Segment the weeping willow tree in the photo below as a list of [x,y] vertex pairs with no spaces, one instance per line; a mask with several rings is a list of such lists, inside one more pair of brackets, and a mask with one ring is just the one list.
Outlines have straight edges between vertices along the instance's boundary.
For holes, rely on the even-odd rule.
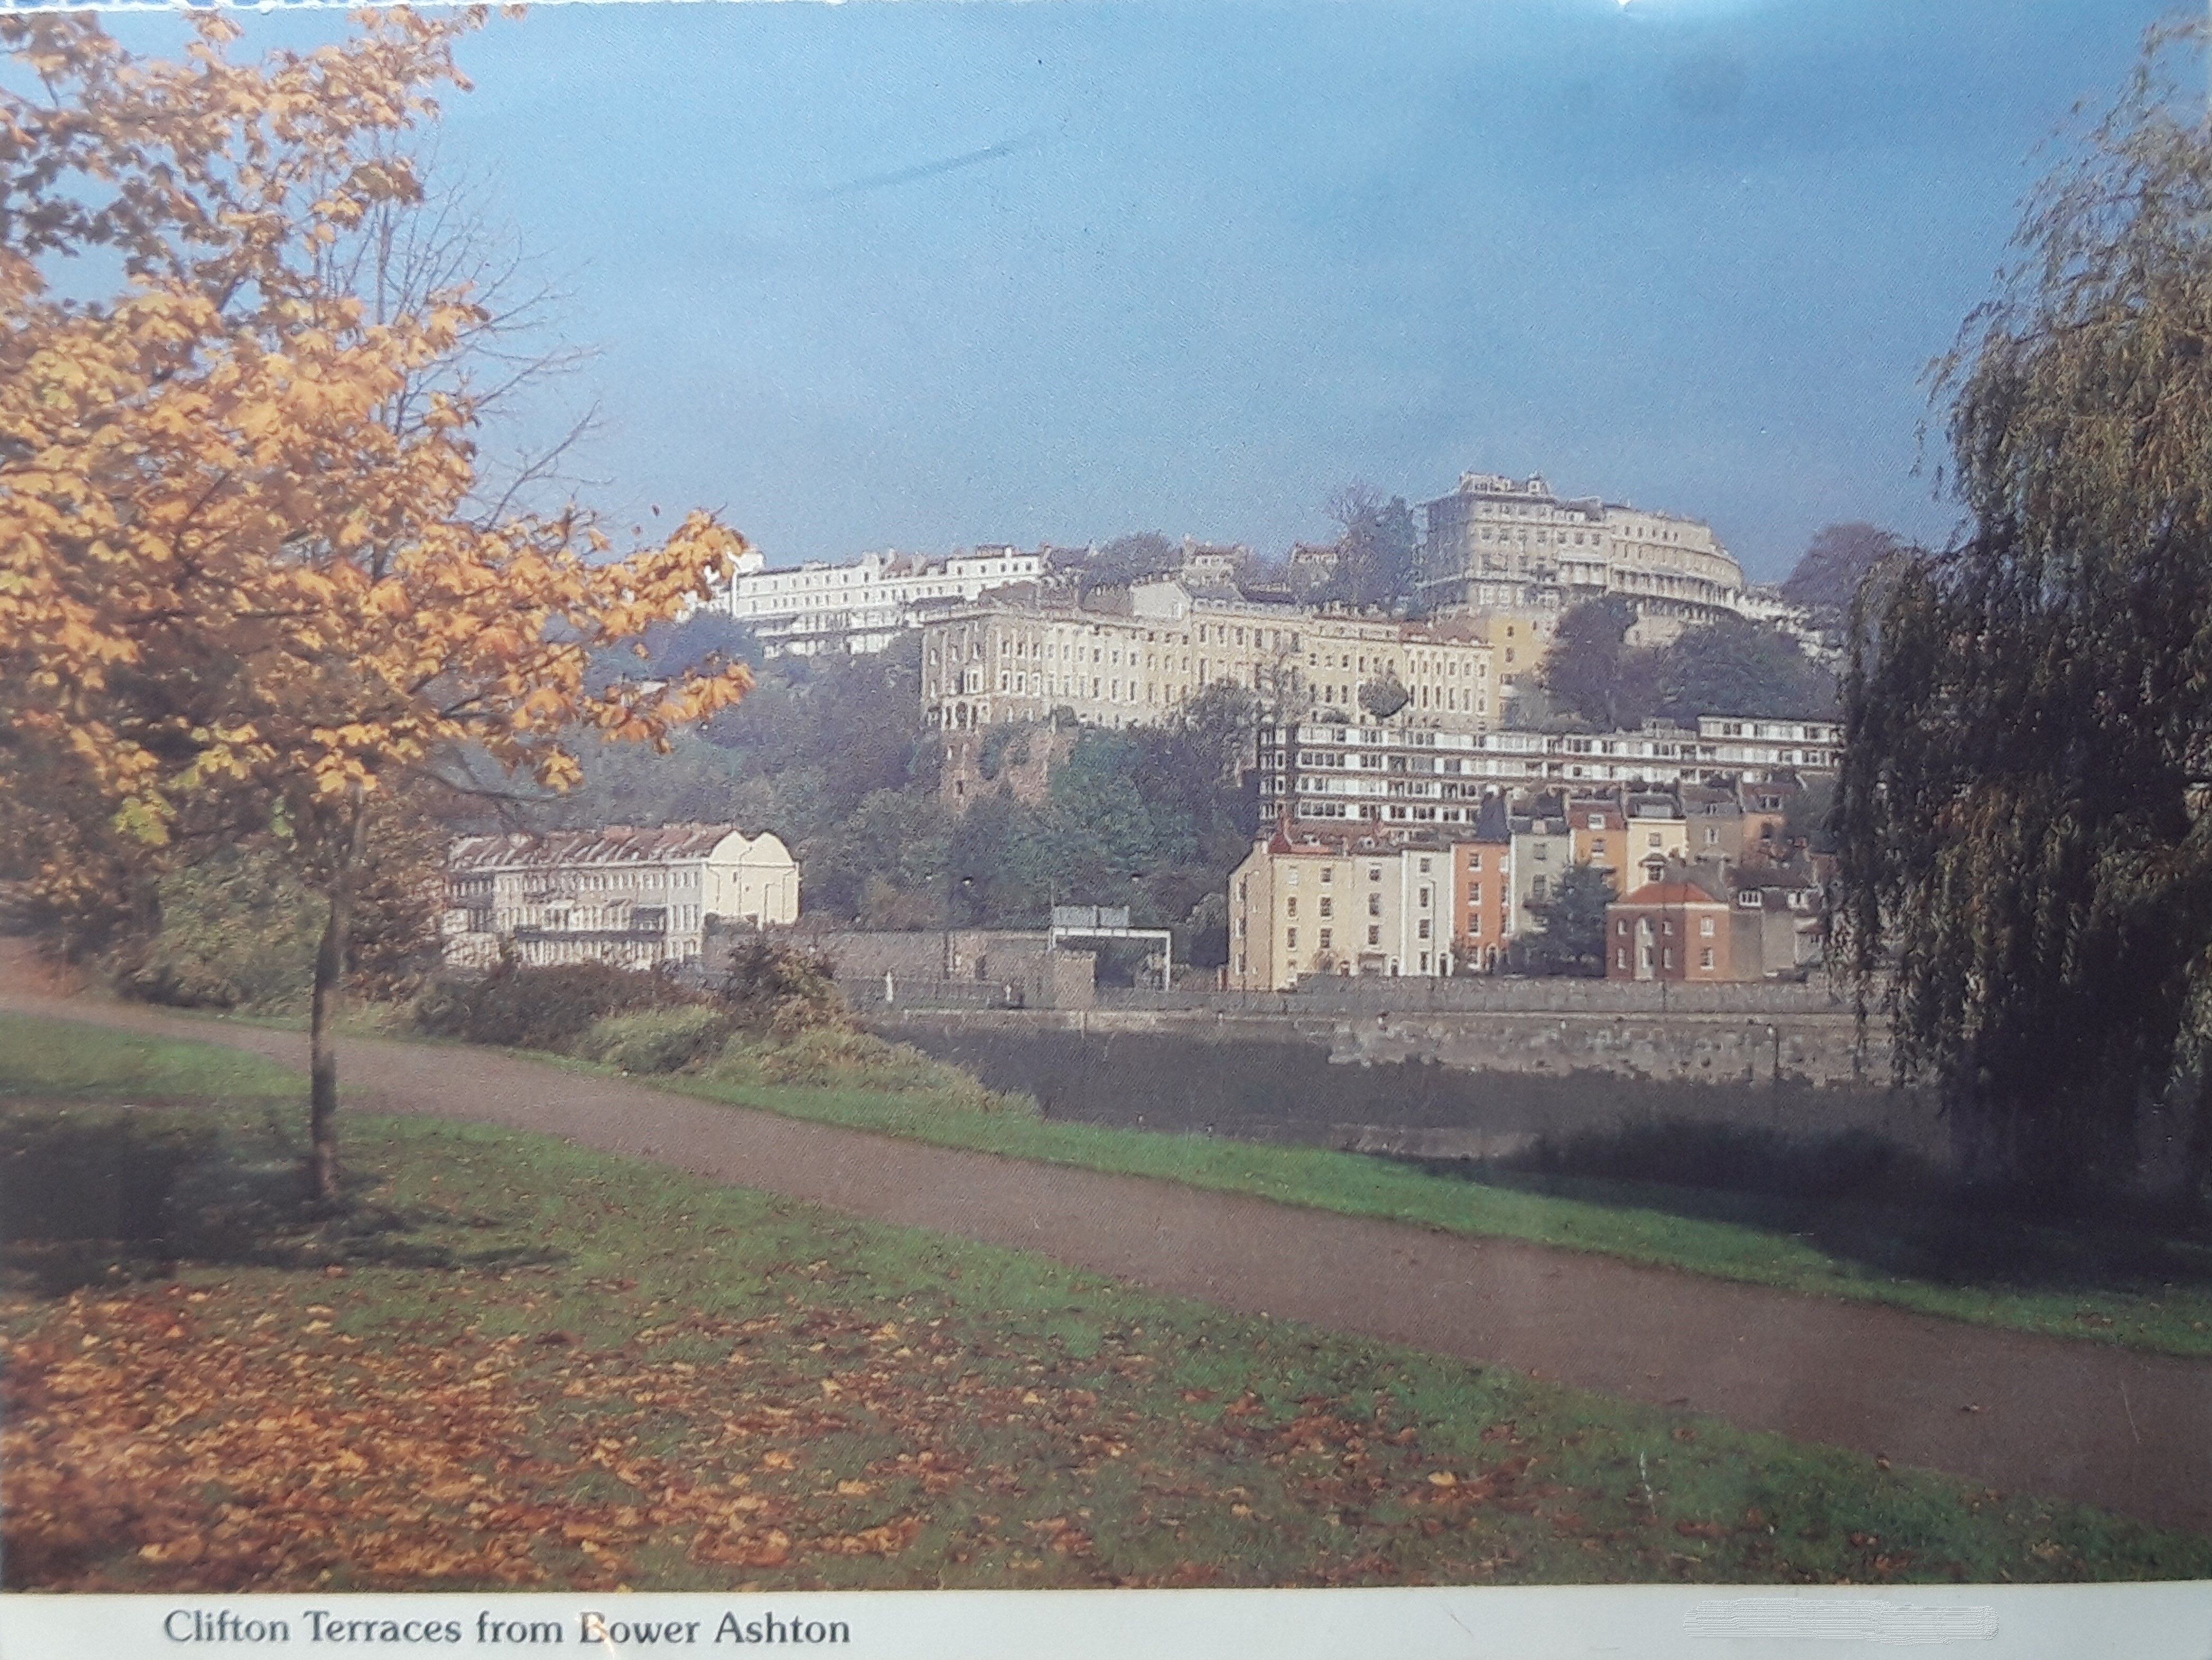
[[1932,1081],[1949,1116],[1954,1152],[1967,1174],[2062,1193],[2134,1178],[2147,1160],[2202,1203],[2212,1145],[2212,824],[2205,812],[2212,784],[2212,134],[2177,75],[2200,64],[2205,31],[2193,23],[2154,29],[2123,96],[2028,200],[2007,271],[1932,372],[1963,528],[1948,551],[1893,566],[1861,593],[1845,692],[1847,745],[1834,816],[1845,902],[1837,936],[1862,998],[1889,1016],[1900,1075]]

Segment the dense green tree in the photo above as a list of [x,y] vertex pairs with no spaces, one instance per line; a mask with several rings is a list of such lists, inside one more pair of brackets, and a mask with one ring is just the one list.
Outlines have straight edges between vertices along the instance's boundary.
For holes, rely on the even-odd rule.
[[2177,85],[2170,61],[2202,50],[2201,26],[2154,30],[2125,94],[2029,200],[2010,268],[1938,368],[1956,490],[1971,526],[1955,548],[1912,564],[1857,630],[1847,690],[1848,744],[1836,815],[1847,903],[1842,929],[1849,966],[1890,1013],[1899,1071],[1933,1077],[1967,1169],[2057,1191],[2135,1174],[2147,1144],[2186,1149],[2182,1190],[2200,1200],[2212,1158],[2212,1069],[2204,1063],[2212,1006],[2212,827],[2203,812],[2212,768],[2212,153],[2202,119],[2199,64]]
[[1617,731],[1638,726],[1649,713],[1655,689],[1652,655],[1627,645],[1626,637],[1638,618],[1633,602],[1623,596],[1609,594],[1576,605],[1562,614],[1541,666],[1541,685],[1555,704],[1573,714],[1598,731]]
[[1830,524],[1818,531],[1779,591],[1787,600],[1822,615],[1840,615],[1849,611],[1863,581],[1875,569],[1909,552],[1906,544],[1893,532],[1859,520]]
[[1411,701],[1411,694],[1394,670],[1387,672],[1361,684],[1357,694],[1359,708],[1377,721],[1387,721],[1405,709]]
[[1663,716],[1687,725],[1702,714],[1752,714],[1795,718],[1832,716],[1837,709],[1837,686],[1832,675],[1806,657],[1796,642],[1773,627],[1727,616],[1712,623],[1687,630],[1655,655],[1656,708]]
[[1257,779],[1249,771],[1262,704],[1250,690],[1217,681],[1179,707],[1160,727],[1143,731],[1135,786],[1152,808],[1170,807],[1188,818],[1199,864],[1225,872],[1247,854],[1257,821]]
[[803,899],[807,909],[850,917],[898,912],[920,922],[935,921],[944,903],[953,821],[932,793],[883,789],[869,794],[852,812],[808,843]]
[[1152,575],[1169,574],[1180,568],[1181,549],[1161,532],[1147,532],[1121,536],[1102,545],[1082,566],[1082,582],[1085,587],[1111,585]]
[[1331,499],[1328,511],[1340,526],[1338,563],[1331,581],[1320,597],[1324,601],[1365,606],[1389,606],[1411,598],[1418,573],[1419,535],[1411,509],[1401,496],[1384,500],[1373,486],[1356,481],[1339,490]]
[[1514,952],[1516,966],[1529,974],[1601,976],[1605,971],[1606,907],[1617,897],[1609,871],[1587,863],[1574,866],[1562,873],[1544,901],[1530,901],[1525,907],[1537,927],[1522,936]]

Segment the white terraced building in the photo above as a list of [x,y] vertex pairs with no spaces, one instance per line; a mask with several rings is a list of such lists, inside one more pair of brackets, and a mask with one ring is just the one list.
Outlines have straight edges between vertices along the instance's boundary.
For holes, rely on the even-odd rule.
[[975,600],[994,589],[1039,579],[1043,558],[1006,545],[983,545],[933,562],[917,556],[870,552],[850,564],[810,562],[794,569],[769,569],[757,550],[743,556],[718,608],[754,633],[769,655],[881,651],[902,633],[946,609]]
[[1658,787],[1718,779],[1758,784],[1784,773],[1832,772],[1838,764],[1843,730],[1835,721],[1705,716],[1695,733],[1676,727],[1597,734],[1555,734],[1508,730],[1472,733],[1314,723],[1263,725],[1257,734],[1262,821],[1286,815],[1302,827],[1381,825],[1395,834],[1474,825],[1486,795],[1503,788],[1643,782]]
[[1278,710],[1354,710],[1362,685],[1395,675],[1411,698],[1401,719],[1412,726],[1479,732],[1492,721],[1491,648],[1463,621],[1425,625],[1371,616],[1197,597],[1181,581],[1159,578],[1078,599],[1064,593],[1016,593],[960,608],[924,629],[921,694],[926,723],[945,731],[1043,719],[1064,708],[1081,724],[1119,728],[1160,722],[1208,686],[1228,683],[1253,691]]
[[799,872],[784,842],[770,833],[750,837],[734,825],[686,824],[655,828],[629,827],[457,838],[447,852],[443,936],[447,962],[456,966],[485,966],[507,946],[531,966],[590,961],[639,970],[699,959],[709,918],[762,927],[790,925],[799,916]]

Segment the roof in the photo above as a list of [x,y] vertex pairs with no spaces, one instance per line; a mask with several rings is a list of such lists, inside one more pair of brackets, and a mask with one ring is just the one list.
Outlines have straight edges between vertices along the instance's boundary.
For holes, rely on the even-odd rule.
[[679,824],[659,827],[607,826],[596,830],[553,831],[541,835],[477,836],[456,838],[449,848],[447,863],[449,873],[528,867],[546,868],[580,865],[631,866],[704,858],[731,835],[744,836],[744,831],[733,824]]
[[1613,903],[1616,906],[1651,907],[1700,906],[1726,909],[1726,904],[1697,885],[1686,881],[1658,881],[1646,884]]
[[1510,836],[1510,819],[1505,802],[1502,795],[1492,794],[1485,798],[1475,826],[1472,840],[1480,842],[1499,844],[1509,843]]

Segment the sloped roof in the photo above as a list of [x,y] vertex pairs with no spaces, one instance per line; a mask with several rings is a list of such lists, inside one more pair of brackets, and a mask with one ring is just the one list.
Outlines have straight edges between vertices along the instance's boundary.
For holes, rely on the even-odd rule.
[[1682,906],[1705,906],[1726,909],[1725,903],[1692,882],[1663,880],[1644,885],[1613,903],[1622,906],[1652,907]]
[[449,847],[447,864],[450,872],[475,872],[516,868],[549,868],[582,865],[604,866],[645,865],[705,857],[728,836],[744,834],[734,824],[680,824],[659,827],[607,826],[596,830],[553,831],[536,836],[523,833],[458,837]]

